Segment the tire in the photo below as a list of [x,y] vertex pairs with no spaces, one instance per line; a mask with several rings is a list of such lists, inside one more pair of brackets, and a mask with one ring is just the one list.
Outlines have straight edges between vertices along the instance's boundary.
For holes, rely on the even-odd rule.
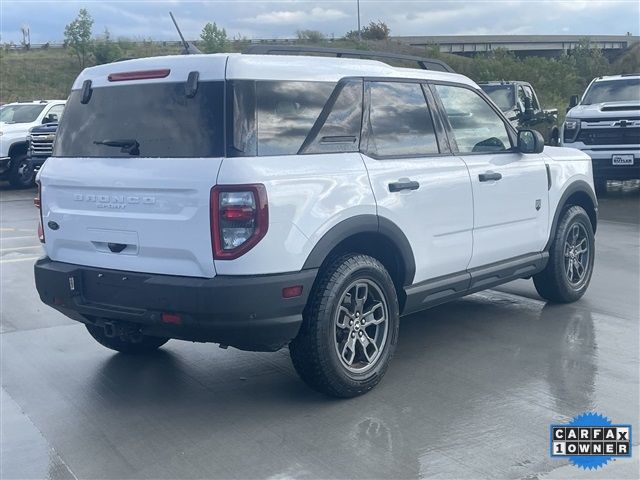
[[26,154],[21,154],[12,158],[9,174],[9,181],[12,187],[22,189],[31,187],[35,185],[35,173],[32,162],[29,161]]
[[149,353],[156,350],[167,342],[169,338],[140,335],[134,340],[124,337],[108,337],[105,333],[104,328],[96,325],[85,324],[90,335],[99,343],[105,347],[125,354],[142,354]]
[[594,181],[595,190],[597,197],[603,197],[607,195],[607,185],[608,187],[607,179],[599,178],[595,178]]
[[544,270],[533,277],[535,287],[540,296],[552,302],[561,303],[574,302],[583,296],[587,289],[593,272],[595,253],[595,241],[591,222],[585,210],[578,206],[570,206],[563,214],[560,220],[550,249],[548,263]]
[[399,329],[399,308],[395,286],[389,274],[379,261],[369,256],[360,254],[347,254],[332,261],[321,272],[303,315],[304,319],[298,336],[291,342],[289,348],[293,365],[304,382],[314,389],[327,395],[342,398],[354,397],[367,392],[379,383],[387,369],[396,347]]

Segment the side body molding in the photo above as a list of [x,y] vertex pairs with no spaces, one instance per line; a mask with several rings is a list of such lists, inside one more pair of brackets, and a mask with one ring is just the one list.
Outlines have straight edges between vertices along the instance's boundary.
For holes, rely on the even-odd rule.
[[341,222],[332,227],[313,248],[302,269],[319,268],[332,250],[343,241],[355,235],[370,233],[382,235],[398,249],[405,272],[403,284],[407,286],[413,283],[416,268],[414,255],[410,243],[400,228],[388,219],[372,215],[358,215]]

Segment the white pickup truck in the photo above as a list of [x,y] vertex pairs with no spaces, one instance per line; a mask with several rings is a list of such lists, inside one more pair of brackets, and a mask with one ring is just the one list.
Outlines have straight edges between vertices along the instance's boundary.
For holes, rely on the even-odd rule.
[[593,161],[593,173],[596,190],[599,195],[606,192],[607,180],[624,180],[640,178],[640,74],[599,77],[593,80],[580,100],[576,95],[572,97],[569,110],[562,131],[562,145],[579,149],[588,154]]
[[65,100],[42,100],[40,101],[12,103],[4,105],[0,108],[0,180],[7,180],[16,188],[30,187],[34,184],[35,174],[33,167],[27,156],[29,131],[32,127],[47,123],[57,122],[61,116],[66,102]]

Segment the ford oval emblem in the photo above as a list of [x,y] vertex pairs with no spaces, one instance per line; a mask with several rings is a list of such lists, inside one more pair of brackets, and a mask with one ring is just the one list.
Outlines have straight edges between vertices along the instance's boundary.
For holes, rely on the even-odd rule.
[[60,227],[58,223],[54,221],[49,221],[47,225],[52,230],[58,230]]

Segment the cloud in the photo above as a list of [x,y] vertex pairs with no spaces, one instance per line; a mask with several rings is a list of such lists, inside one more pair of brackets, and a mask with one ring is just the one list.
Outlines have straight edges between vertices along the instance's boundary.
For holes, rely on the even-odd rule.
[[326,9],[319,7],[315,7],[308,11],[299,10],[291,11],[275,11],[259,14],[253,17],[242,20],[247,23],[275,25],[287,25],[310,22],[321,22],[332,21],[342,19],[348,16],[345,12],[335,9]]

